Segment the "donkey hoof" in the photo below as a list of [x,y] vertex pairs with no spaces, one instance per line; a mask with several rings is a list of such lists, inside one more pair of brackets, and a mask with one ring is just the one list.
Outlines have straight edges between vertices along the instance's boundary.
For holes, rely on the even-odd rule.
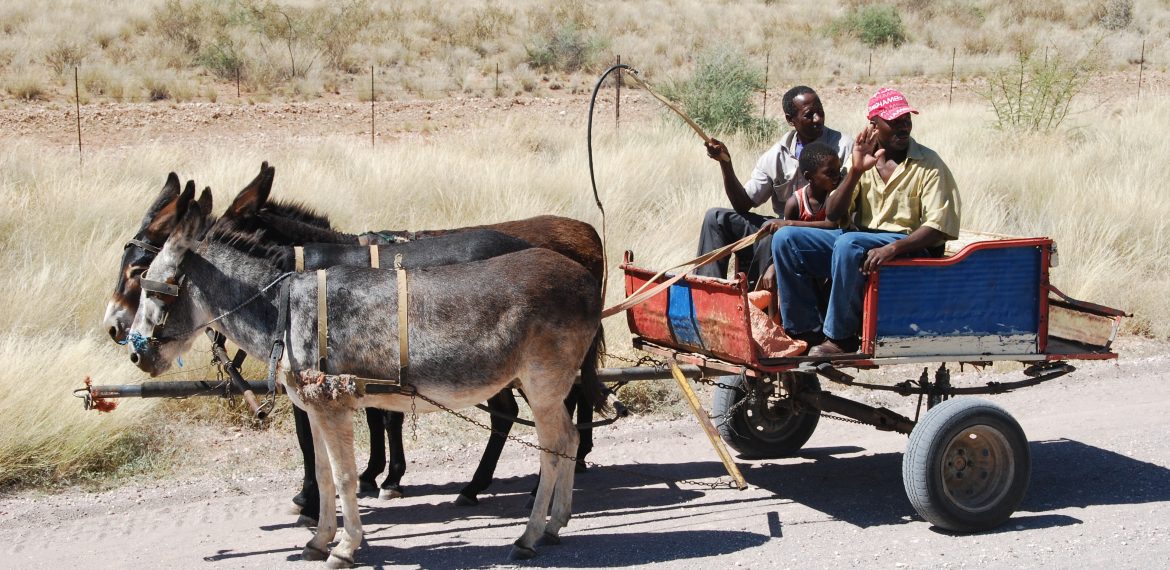
[[561,544],[561,538],[557,535],[552,534],[548,533],[545,533],[537,540],[536,545],[541,546],[553,546]]
[[332,569],[345,569],[354,567],[354,561],[332,553],[326,562],[326,567]]
[[454,505],[467,507],[468,506],[477,506],[479,503],[478,499],[472,496],[461,494],[454,500]]
[[400,486],[391,486],[393,487],[382,488],[379,493],[379,499],[388,500],[400,498],[404,497],[404,492]]
[[321,561],[329,559],[330,555],[328,551],[322,550],[310,545],[306,545],[302,551],[302,558],[307,561]]
[[297,520],[296,525],[308,528],[313,528],[318,526],[318,519],[308,515],[303,514],[299,515]]
[[363,480],[359,480],[358,495],[364,497],[370,497],[377,496],[379,492],[379,488],[374,481]]
[[515,542],[508,559],[513,560],[526,560],[534,558],[536,554],[535,549],[521,545]]

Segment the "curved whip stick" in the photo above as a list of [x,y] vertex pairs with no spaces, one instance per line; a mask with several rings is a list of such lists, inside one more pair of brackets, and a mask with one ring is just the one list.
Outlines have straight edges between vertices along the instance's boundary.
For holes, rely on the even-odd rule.
[[696,122],[674,104],[651,88],[641,77],[639,72],[631,66],[624,64],[617,64],[607,69],[599,78],[593,90],[589,107],[587,126],[588,161],[591,185],[596,204],[601,213],[602,221],[602,230],[603,270],[602,297],[604,302],[608,277],[608,259],[605,242],[606,226],[606,216],[604,208],[598,194],[594,170],[592,144],[592,131],[593,113],[597,96],[602,84],[609,75],[615,71],[626,70],[631,78],[651,95],[678,115],[707,143],[712,140]]

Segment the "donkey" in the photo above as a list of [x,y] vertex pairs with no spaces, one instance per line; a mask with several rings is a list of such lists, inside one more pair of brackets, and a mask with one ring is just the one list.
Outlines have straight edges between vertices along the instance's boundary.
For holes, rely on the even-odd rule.
[[[229,224],[223,234],[249,232],[252,238],[237,236],[233,238],[246,241],[253,238],[278,236],[286,243],[306,243],[285,234],[294,232],[334,242],[353,243],[357,239],[339,240],[340,233],[330,230],[328,219],[300,206],[268,201],[274,170],[265,161],[259,175],[240,193],[218,225]],[[175,224],[174,207],[179,195],[179,178],[173,172],[145,216],[138,232],[127,244],[117,285],[108,306],[104,322],[115,342],[124,342],[126,329],[137,308],[139,291],[138,277],[155,255]],[[390,412],[384,420],[382,410],[366,409],[371,438],[369,464],[358,479],[361,492],[377,491],[375,477],[389,465],[389,473],[382,485],[382,499],[402,495],[401,479],[406,470],[402,442],[403,414]],[[506,228],[510,234],[531,237],[591,266],[591,272],[600,279],[600,243],[594,230],[584,222],[553,216],[540,217],[479,228]],[[459,505],[478,505],[477,495],[490,485],[511,421],[492,415],[493,432],[472,480],[459,493],[455,502]],[[314,462],[308,418],[302,410],[294,408],[298,437],[305,460],[304,486],[293,500],[302,510],[301,521],[307,525],[315,525],[318,513],[317,489],[312,466]],[[455,261],[464,261],[516,249],[518,245],[503,243],[498,237],[461,252]],[[488,400],[489,407],[501,416],[516,416],[519,407],[509,389]],[[581,421],[590,422],[591,412],[575,386],[566,404],[576,406]],[[578,467],[584,467],[583,458],[592,447],[591,430],[583,430],[581,448],[578,452]],[[419,231],[420,235],[457,237],[463,230]],[[469,228],[464,238],[472,242],[486,230]],[[389,435],[390,461],[386,457],[383,430]],[[601,350],[602,337],[599,330],[596,350]],[[256,218],[262,206],[264,221]],[[278,230],[268,227],[268,222],[274,222]],[[188,182],[188,188],[194,191],[194,182]],[[412,254],[409,258],[413,263],[417,256]]]
[[[264,183],[258,183],[265,174],[275,172],[264,163],[257,180],[240,192],[217,225],[227,224],[234,231],[260,235],[274,243],[286,245],[319,244],[389,244],[447,236],[451,237],[489,230],[516,237],[535,246],[553,250],[581,264],[600,282],[604,279],[604,258],[601,240],[594,228],[585,222],[559,216],[543,215],[521,220],[446,230],[427,230],[413,232],[390,230],[355,235],[333,230],[327,218],[295,204],[270,202],[271,177]],[[401,480],[405,472],[405,461],[402,451],[402,414],[393,411],[385,416],[367,409],[367,419],[371,435],[371,454],[367,468],[361,475],[358,486],[363,490],[375,488],[373,481],[387,463],[383,450],[382,425],[386,428],[390,453],[388,474],[381,486],[383,499],[402,495]],[[509,389],[488,400],[489,407],[499,413],[490,419],[493,429],[479,465],[471,481],[461,489],[455,501],[458,506],[478,505],[478,494],[488,488],[512,422],[503,416],[516,416],[519,406]],[[575,408],[579,423],[592,422],[592,411],[575,387],[565,405]],[[576,467],[579,473],[585,470],[584,458],[593,448],[591,429],[582,429]],[[599,329],[591,357],[599,360],[604,350],[604,331]],[[297,431],[303,451],[312,448],[306,431]],[[306,453],[306,464],[312,464],[311,459]],[[306,483],[312,485],[307,473]]]
[[[204,326],[212,327],[252,354],[266,351],[276,339],[287,343],[278,376],[294,402],[308,412],[312,426],[323,513],[336,512],[334,484],[339,488],[345,533],[331,552],[327,548],[338,530],[334,516],[322,516],[317,531],[302,552],[305,559],[328,560],[329,567],[350,567],[363,536],[356,498],[357,483],[351,410],[371,406],[400,411],[466,407],[484,400],[516,382],[526,392],[542,450],[539,486],[525,531],[513,544],[512,559],[532,558],[539,537],[542,544],[559,544],[559,531],[569,522],[577,435],[563,403],[600,326],[600,285],[582,266],[554,252],[536,247],[478,262],[410,271],[402,284],[394,271],[344,266],[315,274],[283,273],[268,261],[239,251],[229,245],[202,238],[213,222],[209,191],[197,201],[185,190],[176,204],[180,222],[148,270],[149,286],[144,288],[130,335],[131,361],[153,377],[168,370],[173,360],[189,349]],[[595,369],[586,368],[582,380],[597,410],[605,407]],[[401,392],[386,394],[362,389],[364,377],[400,383]],[[399,323],[399,302],[405,302],[406,323]],[[406,339],[399,338],[400,326],[409,331]],[[272,291],[282,281],[285,294]]]

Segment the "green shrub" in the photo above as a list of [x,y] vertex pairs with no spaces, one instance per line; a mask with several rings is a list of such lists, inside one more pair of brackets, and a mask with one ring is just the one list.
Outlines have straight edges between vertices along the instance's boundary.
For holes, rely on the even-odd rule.
[[831,25],[831,31],[834,35],[854,37],[866,45],[872,48],[887,44],[897,47],[907,40],[905,30],[900,16],[894,6],[886,5],[868,5],[854,8]]
[[684,80],[671,82],[663,87],[664,95],[680,103],[684,112],[711,134],[726,134],[742,132],[758,140],[773,138],[779,128],[777,122],[756,116],[752,99],[755,93],[763,88],[763,71],[750,64],[744,55],[726,48],[716,48],[699,54],[694,75]]
[[1040,132],[1056,130],[1068,116],[1073,98],[1083,90],[1099,67],[1097,55],[1098,42],[1082,58],[1071,60],[1060,54],[1039,58],[1033,53],[1020,53],[1013,65],[992,72],[985,87],[980,94],[988,101],[996,115],[996,128]]

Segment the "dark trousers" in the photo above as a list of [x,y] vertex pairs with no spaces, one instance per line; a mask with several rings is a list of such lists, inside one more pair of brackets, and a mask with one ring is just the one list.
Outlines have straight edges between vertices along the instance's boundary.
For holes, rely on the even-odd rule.
[[[705,214],[699,240],[698,256],[732,243],[759,230],[766,221],[773,218],[754,213],[740,214],[730,208],[711,208]],[[771,252],[771,236],[766,236],[751,247],[735,253],[739,272],[746,273],[750,284],[754,285],[757,280],[773,263]],[[725,257],[717,261],[707,264],[696,269],[695,274],[708,277],[727,278],[730,257]]]

